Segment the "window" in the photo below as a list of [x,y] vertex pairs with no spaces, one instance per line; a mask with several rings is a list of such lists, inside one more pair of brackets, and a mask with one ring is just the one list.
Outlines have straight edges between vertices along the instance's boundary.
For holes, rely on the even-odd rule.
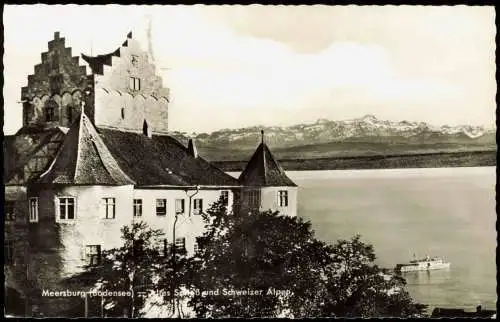
[[184,214],[185,212],[185,200],[183,199],[176,199],[175,202],[175,208],[176,214]]
[[125,109],[123,108],[121,108],[121,118],[124,119],[125,117]]
[[105,208],[105,212],[104,214],[106,219],[115,219],[115,198],[103,198]]
[[229,191],[225,190],[224,190],[222,191],[221,192],[221,197],[224,205],[226,206],[228,205],[229,195]]
[[165,216],[166,214],[166,209],[167,203],[166,199],[156,199],[156,215],[159,216]]
[[279,207],[287,207],[288,205],[288,191],[284,190],[278,192],[278,197]]
[[45,112],[46,120],[47,122],[54,121],[55,121],[55,111],[57,107],[57,103],[51,100],[49,101],[48,101],[45,107]]
[[251,190],[249,191],[248,192],[248,199],[249,205],[254,206],[260,206],[260,190]]
[[7,265],[13,265],[14,263],[14,242],[10,240],[6,240],[4,243],[4,263]]
[[101,246],[99,245],[87,245],[85,248],[85,258],[84,258],[86,265],[91,266],[96,266],[100,264],[101,252]]
[[29,199],[29,222],[38,222],[38,198],[34,197]]
[[176,238],[175,241],[175,248],[176,250],[185,251],[185,238],[183,237],[179,238]]
[[142,215],[142,199],[134,199],[133,202],[133,216],[136,217],[141,217]]
[[15,221],[15,202],[13,201],[5,201],[4,205],[5,221]]
[[23,102],[23,115],[24,119],[23,124],[28,124],[30,120],[30,114],[34,112],[33,111],[32,106],[30,102],[26,101],[27,102]]
[[70,105],[66,107],[66,115],[68,123],[71,124],[73,119],[73,110],[71,105]]
[[75,218],[75,198],[71,197],[60,197],[59,199],[58,197],[59,203],[59,214],[57,218],[60,220],[74,220]]
[[136,66],[138,62],[138,58],[140,58],[136,55],[131,55],[131,63],[135,66]]
[[193,211],[195,215],[200,215],[203,211],[203,200],[201,199],[194,199],[193,202]]
[[129,85],[130,89],[136,91],[140,90],[140,84],[141,86],[140,78],[134,77],[130,77]]

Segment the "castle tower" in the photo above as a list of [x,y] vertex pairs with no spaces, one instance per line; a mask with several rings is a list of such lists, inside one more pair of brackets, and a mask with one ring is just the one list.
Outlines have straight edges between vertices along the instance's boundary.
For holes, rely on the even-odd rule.
[[34,66],[34,74],[28,76],[28,85],[21,88],[21,99],[23,103],[23,127],[33,127],[41,130],[58,126],[69,127],[79,114],[82,102],[84,100],[89,111],[93,109],[93,103],[92,99],[93,85],[92,75],[87,75],[87,67],[79,65],[79,57],[72,56],[72,49],[65,46],[65,38],[61,38],[59,32],[54,32],[54,39],[48,42],[48,51],[41,54],[41,63]]
[[141,50],[140,45],[132,36],[131,31],[122,45],[111,53],[94,56],[81,55],[86,66],[80,66],[79,56],[73,57],[71,48],[65,47],[65,38],[61,38],[59,32],[54,32],[54,39],[48,42],[48,51],[41,54],[41,63],[35,66],[34,74],[28,76],[28,85],[22,88],[21,97],[23,104],[23,128],[34,128],[41,130],[57,127],[70,127],[73,121],[78,117],[81,107],[85,105],[85,113],[95,126],[141,133],[147,128],[149,133],[159,135],[168,133],[168,115],[169,89],[163,87],[162,78],[156,74],[155,65],[148,61],[148,53]]
[[[46,171],[27,186],[28,216],[28,228],[24,232],[27,242],[22,249],[18,243],[17,253],[24,254],[24,260],[30,272],[24,278],[30,282],[19,287],[27,296],[29,303],[39,303],[39,308],[44,312],[73,310],[82,302],[77,299],[69,297],[44,298],[43,290],[63,290],[68,288],[67,279],[76,273],[84,271],[86,266],[98,265],[102,250],[118,247],[121,243],[120,228],[132,223],[133,191],[135,182],[122,170],[85,113],[81,112],[67,133],[57,154]],[[88,287],[81,283],[72,287],[83,290]]]
[[132,38],[131,31],[121,46],[111,53],[89,57],[82,53],[82,58],[88,63],[93,74],[95,107],[95,111],[89,115],[96,126],[140,133],[145,131],[151,134],[167,134],[168,128],[168,115],[169,89],[163,86],[162,78],[156,74],[156,67],[148,58],[148,53],[142,50],[138,41]]
[[244,186],[242,206],[250,211],[264,211],[269,210],[276,211],[291,216],[296,216],[297,212],[297,185],[288,177],[283,169],[274,158],[270,150],[264,140],[264,131],[261,131],[261,142],[242,173],[239,178],[240,183]]
[[[151,226],[170,233],[160,245],[179,246],[192,254],[199,247],[195,238],[203,234],[205,227],[202,214],[215,202],[222,198],[229,210],[238,199],[241,186],[237,180],[211,164],[200,155],[193,140],[186,147],[168,134],[168,89],[163,87],[161,78],[155,75],[155,66],[148,61],[147,53],[142,52],[130,33],[124,43],[109,55],[81,56],[88,66],[80,66],[79,57],[73,57],[63,38],[56,32],[33,75],[28,76],[28,85],[22,88],[24,126],[13,136],[6,136],[4,141],[5,227],[4,251],[6,255],[4,270],[8,307],[5,311],[28,316],[40,311],[46,316],[65,316],[70,309],[83,315],[96,309],[99,315],[102,309],[100,299],[85,301],[81,298],[44,296],[43,290],[65,290],[67,278],[89,266],[98,265],[101,251],[118,247],[122,241],[120,229],[136,221],[145,221]],[[174,220],[177,215],[191,218],[178,223]],[[85,285],[74,284],[71,289],[84,290]]]

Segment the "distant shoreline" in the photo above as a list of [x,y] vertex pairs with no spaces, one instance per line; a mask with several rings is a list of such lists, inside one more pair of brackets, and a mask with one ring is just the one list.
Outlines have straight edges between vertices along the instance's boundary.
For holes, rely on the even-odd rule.
[[[360,169],[386,169],[409,168],[431,168],[454,167],[475,167],[496,166],[496,162],[497,150],[491,151],[479,151],[457,152],[433,153],[410,154],[388,155],[379,155],[348,157],[334,157],[310,159],[283,159],[279,160],[282,167],[287,171],[316,170],[337,170]],[[231,172],[242,171],[248,161],[212,161],[211,163],[226,172]]]

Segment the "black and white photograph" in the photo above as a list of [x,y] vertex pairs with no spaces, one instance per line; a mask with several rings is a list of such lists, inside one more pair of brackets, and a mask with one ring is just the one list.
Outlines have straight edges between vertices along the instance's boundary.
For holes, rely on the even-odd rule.
[[10,4],[3,7],[4,46],[3,65],[4,298],[4,317],[117,318],[496,318],[497,295],[496,124],[495,6],[339,5],[82,5]]

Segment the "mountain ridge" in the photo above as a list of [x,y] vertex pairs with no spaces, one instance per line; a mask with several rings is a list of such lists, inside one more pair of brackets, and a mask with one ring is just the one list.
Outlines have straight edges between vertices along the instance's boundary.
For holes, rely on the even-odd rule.
[[255,146],[260,140],[260,131],[264,129],[266,142],[272,147],[279,147],[284,148],[347,141],[412,143],[435,143],[475,144],[491,146],[495,145],[495,130],[486,128],[482,126],[462,125],[447,125],[435,126],[424,122],[406,121],[408,120],[394,121],[380,120],[373,115],[369,114],[362,117],[338,121],[322,118],[310,123],[303,123],[287,126],[254,126],[235,129],[223,129],[208,133],[199,133],[173,132],[172,135],[181,141],[185,142],[190,138],[194,138],[199,145],[205,147],[219,147],[224,146],[234,149],[247,149]]

